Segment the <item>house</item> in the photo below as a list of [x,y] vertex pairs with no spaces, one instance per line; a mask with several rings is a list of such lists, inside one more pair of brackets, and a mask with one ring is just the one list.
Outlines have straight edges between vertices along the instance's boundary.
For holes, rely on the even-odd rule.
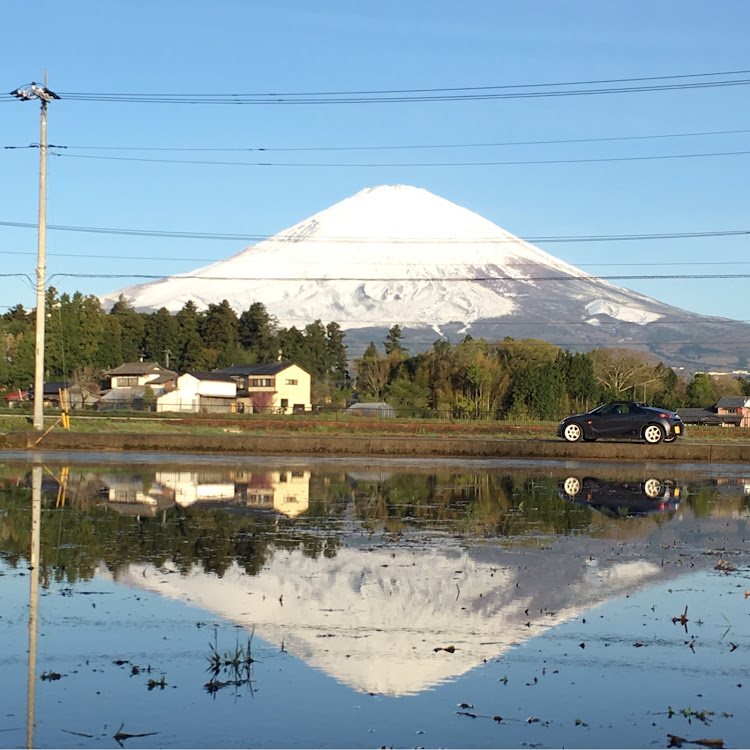
[[278,413],[285,414],[298,413],[311,410],[311,375],[296,363],[284,362],[268,364],[230,366],[220,372],[234,379],[238,387],[237,399],[238,410],[255,413]]
[[699,408],[681,408],[677,411],[685,424],[692,424],[748,427],[750,427],[750,397],[723,397],[711,407],[705,409]]
[[396,416],[396,412],[394,407],[384,402],[359,402],[351,405],[346,409],[346,413],[350,415],[384,418],[392,418]]
[[236,500],[250,508],[261,510],[272,510],[290,517],[294,517],[307,511],[310,500],[310,472],[303,470],[281,470],[262,472],[244,472],[240,470],[234,473],[237,491]]
[[69,408],[93,408],[100,398],[100,390],[83,385],[76,384],[66,381],[59,381],[57,382],[45,382],[43,388],[43,402],[44,406],[60,407],[60,395],[61,391],[67,391],[68,405]]
[[223,471],[211,471],[194,472],[186,471],[165,471],[156,473],[156,480],[172,492],[175,502],[182,507],[186,507],[198,503],[216,502],[231,503],[235,500],[235,481]]
[[178,373],[163,367],[157,363],[134,362],[136,363],[126,363],[106,373],[109,380],[109,388],[103,392],[100,401],[100,408],[129,408],[133,406],[143,406],[143,400],[146,384],[151,388],[156,397],[163,392],[165,383]]
[[714,408],[717,414],[722,417],[741,417],[737,425],[741,427],[750,427],[750,397],[741,396],[743,397],[723,397],[715,404]]
[[163,382],[178,373],[161,366],[157,363],[136,362],[134,363],[126,363],[107,372],[110,382],[110,389],[133,388],[142,387],[148,384],[153,386]]
[[30,400],[29,392],[18,389],[2,396],[2,398],[7,406],[12,407],[16,406],[19,402],[26,402]]
[[165,382],[163,392],[155,398],[156,411],[163,412],[231,413],[236,410],[237,382],[228,375],[221,373],[191,371],[180,375],[176,375]]

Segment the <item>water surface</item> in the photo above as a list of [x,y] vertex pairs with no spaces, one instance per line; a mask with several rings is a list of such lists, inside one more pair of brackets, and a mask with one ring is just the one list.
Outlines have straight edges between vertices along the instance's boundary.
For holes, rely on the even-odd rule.
[[[55,455],[5,461],[0,470],[0,665],[6,692],[0,714],[0,746],[7,747],[275,747],[667,747],[670,733],[689,740],[722,738],[727,746],[746,746],[746,677],[750,663],[750,607],[747,550],[750,486],[743,467],[708,469],[561,465],[550,462],[375,462],[251,459],[222,462],[204,457],[171,458],[168,464],[151,457]],[[40,563],[31,571],[33,497],[37,497]]]

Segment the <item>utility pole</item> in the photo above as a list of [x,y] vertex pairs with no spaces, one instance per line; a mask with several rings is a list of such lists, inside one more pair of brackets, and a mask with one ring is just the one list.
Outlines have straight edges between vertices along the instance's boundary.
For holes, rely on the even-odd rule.
[[47,103],[61,98],[47,88],[47,72],[44,72],[44,86],[33,82],[27,87],[17,89],[10,94],[23,101],[39,100],[41,105],[39,192],[38,241],[38,251],[36,272],[35,355],[33,421],[34,429],[41,431],[44,426],[43,406],[44,388],[44,372],[46,296],[46,185],[47,163]]

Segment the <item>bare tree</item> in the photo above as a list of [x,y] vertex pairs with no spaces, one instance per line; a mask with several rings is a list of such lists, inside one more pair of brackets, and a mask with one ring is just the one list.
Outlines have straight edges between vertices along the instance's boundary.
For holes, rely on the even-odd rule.
[[637,392],[649,385],[656,383],[661,380],[661,375],[657,368],[657,363],[653,357],[645,352],[623,348],[593,350],[591,354],[594,364],[594,372],[597,380],[613,397],[622,397],[631,392]]

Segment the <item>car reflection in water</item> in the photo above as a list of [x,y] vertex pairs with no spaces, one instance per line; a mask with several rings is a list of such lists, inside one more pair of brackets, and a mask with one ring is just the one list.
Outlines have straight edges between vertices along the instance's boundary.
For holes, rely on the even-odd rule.
[[657,512],[672,511],[679,507],[682,494],[681,489],[673,479],[648,478],[644,480],[620,481],[586,477],[580,478],[571,476],[558,483],[558,494],[560,498],[588,506],[597,511],[611,516],[640,516]]

